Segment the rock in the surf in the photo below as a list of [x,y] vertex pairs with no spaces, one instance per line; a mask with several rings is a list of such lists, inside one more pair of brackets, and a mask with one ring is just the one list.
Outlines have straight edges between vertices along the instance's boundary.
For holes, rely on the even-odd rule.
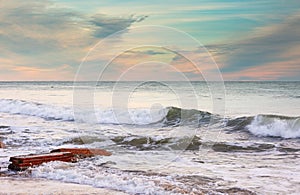
[[56,152],[56,153],[36,154],[24,155],[11,157],[10,160],[11,164],[7,167],[12,170],[19,171],[26,170],[27,168],[42,165],[40,164],[45,163],[53,161],[75,162],[77,161],[77,160],[72,153],[68,152]]
[[51,153],[62,152],[68,152],[72,153],[75,157],[79,158],[83,158],[90,157],[98,155],[105,156],[110,156],[111,154],[111,153],[105,150],[101,149],[82,148],[59,148],[61,149],[56,149],[51,151]]
[[40,164],[45,163],[53,161],[75,162],[79,161],[77,159],[91,157],[96,155],[109,156],[111,155],[111,153],[105,150],[100,149],[80,148],[61,148],[59,149],[53,150],[49,153],[41,154],[34,154],[26,155],[11,157],[10,159],[11,163],[8,168],[12,170],[18,171],[22,171],[28,169],[26,168],[42,165]]
[[0,148],[5,148],[5,144],[4,143],[0,141]]

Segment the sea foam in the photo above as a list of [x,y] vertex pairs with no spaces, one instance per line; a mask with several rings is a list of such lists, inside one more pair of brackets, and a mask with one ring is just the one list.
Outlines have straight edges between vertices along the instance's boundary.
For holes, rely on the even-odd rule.
[[272,137],[293,138],[299,138],[300,136],[300,118],[298,117],[289,117],[270,115],[258,115],[253,118],[253,119],[251,123],[246,127],[251,133],[257,136],[263,136],[261,137],[268,136]]
[[[23,115],[32,116],[43,118],[49,120],[53,120],[74,121],[75,119],[79,122],[90,122],[88,116],[92,113],[87,113],[81,112],[74,114],[73,108],[67,107],[61,107],[52,105],[42,104],[39,103],[20,100],[6,99],[0,99],[0,112]],[[96,116],[96,123],[107,124],[132,124],[143,125],[155,123],[162,121],[166,115],[167,109],[165,108],[153,110],[149,109],[118,109],[109,108],[105,109],[96,109],[91,112],[93,112],[91,116]]]
[[70,108],[54,106],[50,105],[42,104],[39,103],[20,100],[8,99],[0,99],[0,112],[8,113],[13,114],[18,114],[38,117],[51,120],[59,120],[70,121],[74,120],[73,113],[73,112]]
[[21,100],[7,99],[0,99],[0,112],[39,117],[48,120],[52,120],[75,121],[83,123],[117,124],[144,125],[160,123],[164,123],[166,125],[184,125],[209,123],[211,118],[212,113],[193,109],[185,109],[173,107],[166,107],[154,109],[152,108],[108,108],[102,109],[96,108],[92,110],[87,110],[69,107],[62,107],[56,106]]

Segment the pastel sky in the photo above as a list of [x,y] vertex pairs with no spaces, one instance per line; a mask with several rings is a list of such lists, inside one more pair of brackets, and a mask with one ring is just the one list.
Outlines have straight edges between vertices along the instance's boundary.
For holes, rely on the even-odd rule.
[[[215,71],[216,67],[212,65],[215,61],[224,80],[299,80],[300,76],[300,0],[211,0],[154,0],[150,1],[130,0],[88,0],[84,1],[80,0],[0,0],[0,81],[21,80],[74,80],[81,64],[85,66],[80,72],[80,80],[94,80],[102,76],[106,80],[118,80],[121,76],[129,80],[140,80],[144,78],[167,80],[176,80],[178,72],[193,80],[199,80]],[[97,45],[113,35],[113,38],[99,49]],[[200,43],[199,47],[188,43],[189,37]],[[142,28],[146,26],[146,30],[142,33],[134,34],[136,28]],[[125,52],[117,56],[112,55],[120,48],[124,48]],[[180,32],[172,34],[164,31],[164,27]],[[109,60],[109,65],[105,70],[105,75],[99,75],[100,70],[107,66]],[[198,62],[200,66],[197,70],[190,60]],[[162,27],[161,31],[157,28]]]

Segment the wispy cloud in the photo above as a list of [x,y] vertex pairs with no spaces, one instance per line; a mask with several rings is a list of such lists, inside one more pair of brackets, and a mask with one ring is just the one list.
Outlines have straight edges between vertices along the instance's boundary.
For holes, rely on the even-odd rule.
[[[298,0],[292,0],[287,3],[280,1],[265,0],[261,1],[243,1],[229,0],[225,2],[220,0],[193,0],[185,2],[179,0],[165,1],[155,0],[150,4],[144,1],[125,1],[110,0],[106,1],[56,0],[27,1],[15,0],[4,1],[0,0],[0,58],[1,80],[15,78],[19,80],[31,78],[40,80],[55,78],[55,70],[60,70],[64,67],[63,71],[69,80],[71,74],[75,74],[77,67],[88,52],[97,42],[118,31],[125,30],[112,42],[108,43],[107,50],[111,51],[120,47],[127,47],[127,43],[145,39],[154,43],[162,44],[169,35],[132,37],[129,29],[138,23],[154,25],[165,25],[173,27],[188,33],[204,44],[208,44],[207,48],[212,53],[226,78],[231,80],[246,79],[277,79],[296,78],[300,76],[299,69],[300,59],[298,51],[300,50],[300,19],[299,14],[300,4]],[[134,63],[156,60],[165,63],[169,63],[179,70],[196,78],[199,74],[188,61],[175,54],[165,54],[161,51],[151,50],[141,52],[127,53],[120,57],[111,68],[112,72],[124,71]],[[103,65],[110,56],[108,51],[106,56],[102,55],[100,60],[96,51],[94,56],[90,56],[91,68],[86,70],[93,74],[93,69]],[[197,50],[184,51],[192,58],[202,64],[202,71],[211,71],[212,69]],[[173,37],[184,48],[184,40],[180,37]],[[150,72],[148,68],[143,72]],[[127,36],[127,41],[122,42]]]
[[267,63],[262,65],[258,67],[249,67],[243,70],[236,72],[230,72],[223,74],[224,78],[227,80],[299,80],[300,75],[299,68],[299,61],[295,61],[291,60],[290,61],[280,62],[282,61],[277,62]]
[[[227,45],[223,45],[223,48],[220,48],[220,53],[216,52],[219,58],[219,61],[223,62],[227,65],[221,69],[224,74],[232,75],[236,75],[236,79],[243,78],[243,73],[251,71],[251,76],[249,73],[246,78],[251,79],[265,79],[268,77],[271,79],[276,79],[285,78],[292,73],[300,76],[300,56],[296,54],[300,49],[300,16],[297,14],[288,18],[281,23],[258,28],[249,36],[241,40]],[[265,77],[263,77],[260,73],[265,73]],[[272,72],[271,78],[267,75]],[[298,63],[298,67],[294,65]],[[290,63],[294,64],[292,67]],[[265,68],[268,67],[269,71]],[[272,63],[274,66],[272,69]],[[277,71],[273,69],[279,69]],[[282,70],[286,69],[286,71]],[[238,75],[241,74],[240,77]]]
[[[75,11],[62,8],[58,6],[51,1],[46,0],[40,1],[29,0],[25,2],[20,0],[12,0],[8,1],[0,1],[0,11],[0,57],[8,59],[13,58],[16,66],[29,67],[23,71],[32,68],[37,70],[51,69],[55,70],[64,64],[68,64],[73,67],[78,66],[81,60],[90,48],[102,38],[116,32],[130,27],[133,23],[142,21],[146,16],[139,17],[131,15],[122,17],[113,17],[101,14],[96,14],[91,16],[85,15]],[[0,68],[3,69],[5,64],[0,64]],[[12,69],[11,72],[17,71]]]
[[102,14],[97,14],[93,16],[92,16],[90,21],[94,26],[94,31],[95,29],[94,35],[99,38],[103,38],[113,34],[113,33],[129,28],[132,24],[136,22],[140,22],[144,20],[147,16],[136,17],[133,15],[132,15],[128,17],[110,17],[106,15]]

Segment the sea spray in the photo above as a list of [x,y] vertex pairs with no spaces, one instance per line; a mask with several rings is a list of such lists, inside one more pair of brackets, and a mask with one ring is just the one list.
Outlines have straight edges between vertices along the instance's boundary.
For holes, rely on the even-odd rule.
[[247,127],[248,130],[253,134],[257,136],[268,136],[272,137],[291,138],[299,138],[300,136],[300,118],[298,117],[290,117],[271,115],[257,115]]

